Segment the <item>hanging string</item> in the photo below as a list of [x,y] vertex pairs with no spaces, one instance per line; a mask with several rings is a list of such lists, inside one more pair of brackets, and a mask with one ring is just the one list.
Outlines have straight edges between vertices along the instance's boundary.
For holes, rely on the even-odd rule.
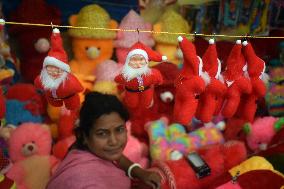
[[[19,25],[29,26],[46,27],[52,27],[72,29],[82,29],[97,30],[110,31],[114,31],[119,32],[117,31],[126,32],[137,32],[137,30],[135,29],[118,29],[120,28],[115,29],[109,28],[105,28],[81,26],[82,27],[78,26],[60,25],[42,24],[30,23],[14,22],[10,21],[11,22],[6,21],[5,22],[1,22],[0,24]],[[139,30],[139,32],[144,33],[162,34],[173,35],[193,36],[196,37],[196,36],[207,37],[213,37],[218,38],[216,37],[229,38],[244,38],[244,35],[235,35],[215,34],[209,34],[193,33],[195,34],[180,32],[174,32],[158,31],[160,32],[149,30]],[[249,38],[253,38],[272,39],[284,39],[284,36],[259,36],[245,35],[245,37]]]

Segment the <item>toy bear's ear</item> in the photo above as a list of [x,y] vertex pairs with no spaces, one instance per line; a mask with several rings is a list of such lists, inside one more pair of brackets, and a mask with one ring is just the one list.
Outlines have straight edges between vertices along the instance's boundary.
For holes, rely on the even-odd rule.
[[246,135],[249,135],[251,132],[251,124],[249,123],[245,123],[244,127],[243,125],[243,130]]
[[284,117],[279,118],[275,123],[274,126],[275,131],[277,132],[281,130],[284,126]]
[[69,18],[69,22],[71,26],[75,26],[77,22],[77,15],[71,15]]

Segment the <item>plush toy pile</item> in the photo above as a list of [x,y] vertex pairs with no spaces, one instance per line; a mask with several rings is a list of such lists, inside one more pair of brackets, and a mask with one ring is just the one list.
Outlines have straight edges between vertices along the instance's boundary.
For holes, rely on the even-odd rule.
[[[86,94],[91,91],[116,95],[123,103],[129,112],[130,118],[126,125],[128,132],[128,142],[123,153],[131,160],[160,173],[162,177],[161,189],[250,189],[279,188],[284,186],[284,118],[279,116],[282,112],[277,103],[281,102],[283,75],[281,71],[269,70],[273,77],[270,81],[278,83],[269,87],[273,91],[267,92],[268,78],[266,73],[268,65],[258,54],[253,41],[237,39],[230,47],[227,60],[218,59],[223,49],[217,39],[208,39],[202,55],[197,43],[187,35],[179,36],[189,32],[192,26],[177,12],[168,8],[155,23],[148,23],[135,10],[130,10],[118,24],[102,6],[91,4],[81,8],[79,12],[70,16],[69,20],[70,26],[77,26],[82,28],[70,28],[66,30],[55,28],[13,25],[6,30],[6,25],[0,25],[0,184],[0,188],[44,189],[50,177],[64,158],[75,141],[74,129],[79,123],[79,110]],[[11,13],[9,21],[50,24],[51,19],[54,26],[61,23],[59,10],[41,0],[23,0],[16,10]],[[198,178],[198,171],[189,158],[191,153],[197,153],[201,159],[195,159],[196,167],[207,164],[211,174]],[[16,40],[21,56],[17,59],[4,36],[5,31]],[[258,114],[265,97],[273,104],[264,118]],[[98,29],[94,31],[82,27],[105,28],[108,30]],[[71,49],[67,48],[66,40],[70,42]],[[174,35],[166,34],[173,31]]]

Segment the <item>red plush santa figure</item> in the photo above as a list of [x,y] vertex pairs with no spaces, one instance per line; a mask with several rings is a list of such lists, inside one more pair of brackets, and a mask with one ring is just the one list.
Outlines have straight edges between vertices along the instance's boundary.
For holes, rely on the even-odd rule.
[[247,69],[250,80],[252,87],[252,91],[250,94],[246,94],[241,97],[241,101],[238,110],[237,114],[238,116],[246,121],[253,122],[255,114],[257,107],[257,100],[263,98],[265,95],[266,91],[266,87],[264,82],[263,79],[265,79],[265,62],[256,55],[253,49],[251,44],[244,40],[243,45],[243,51],[247,64]]
[[137,112],[146,108],[150,108],[153,104],[154,85],[162,84],[163,80],[161,73],[158,70],[149,68],[147,63],[150,61],[160,62],[166,60],[167,58],[166,56],[162,56],[140,42],[136,42],[130,49],[129,53],[127,54],[126,61],[120,74],[115,77],[115,81],[119,84],[123,86],[125,90],[124,98],[124,102],[128,108],[136,111]]
[[242,54],[242,49],[241,40],[237,40],[231,51],[227,61],[226,69],[223,74],[223,77],[224,81],[228,88],[224,98],[224,102],[223,106],[222,115],[227,118],[229,118],[233,117],[236,112],[240,102],[240,99],[243,94],[247,94],[251,93],[252,89],[252,87],[249,78],[248,78],[244,76],[245,60]]
[[217,56],[216,43],[215,45],[214,39],[210,39],[209,41],[209,45],[205,53],[202,58],[203,64],[203,70],[209,74],[210,78],[210,84],[207,85],[205,90],[200,96],[200,97],[197,110],[195,114],[195,117],[204,123],[210,122],[215,111],[218,100],[221,97],[225,94],[227,88],[226,87],[218,78],[219,78],[221,71],[221,63]]
[[180,47],[183,53],[184,62],[183,63],[183,67],[180,74],[175,82],[176,91],[174,108],[173,115],[173,121],[189,127],[189,124],[196,111],[198,103],[199,96],[205,89],[205,84],[207,84],[211,81],[208,75],[206,76],[202,71],[202,62],[201,58],[196,55],[196,50],[194,45],[184,37],[179,36],[178,39]]
[[68,58],[66,53],[62,45],[62,40],[60,35],[60,31],[55,27],[51,36],[51,48],[49,52],[47,57],[44,59],[43,66],[42,70],[39,76],[37,76],[34,82],[35,86],[45,91],[45,96],[48,102],[52,105],[58,107],[62,106],[64,102],[66,108],[70,110],[75,110],[79,109],[80,105],[80,101],[78,93],[84,91],[82,86],[75,76],[70,73],[70,68],[68,64]]

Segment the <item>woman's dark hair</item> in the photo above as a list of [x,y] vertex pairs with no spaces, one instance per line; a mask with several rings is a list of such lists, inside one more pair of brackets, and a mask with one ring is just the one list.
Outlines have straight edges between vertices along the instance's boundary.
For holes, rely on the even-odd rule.
[[98,118],[105,114],[109,114],[113,112],[115,112],[119,114],[122,119],[126,121],[129,119],[129,115],[127,110],[116,96],[113,95],[103,94],[96,92],[90,92],[85,96],[85,100],[82,105],[80,112],[79,119],[80,119],[79,124],[79,125],[75,130],[76,139],[76,143],[74,147],[78,149],[86,149],[86,147],[83,143],[84,139],[84,135],[88,137],[92,128],[94,123],[95,123]]

